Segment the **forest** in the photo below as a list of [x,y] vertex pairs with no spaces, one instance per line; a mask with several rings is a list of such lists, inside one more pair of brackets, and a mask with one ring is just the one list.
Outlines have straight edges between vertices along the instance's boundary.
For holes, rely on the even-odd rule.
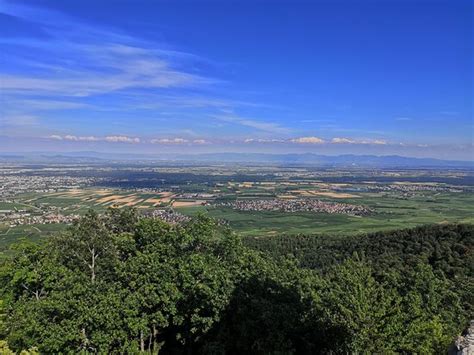
[[412,229],[351,236],[321,236],[303,235],[241,238],[226,226],[200,214],[185,225],[170,225],[156,219],[139,218],[133,209],[109,209],[104,215],[91,211],[67,230],[38,245],[25,240],[15,245],[13,256],[3,261],[0,267],[1,292],[0,349],[3,353],[88,353],[243,354],[444,353],[473,317],[474,273],[474,226],[454,224],[424,226]]

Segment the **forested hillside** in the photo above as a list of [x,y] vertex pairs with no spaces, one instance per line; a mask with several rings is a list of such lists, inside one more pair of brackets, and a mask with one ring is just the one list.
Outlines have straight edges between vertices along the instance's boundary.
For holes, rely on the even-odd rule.
[[398,274],[410,273],[420,264],[427,265],[438,275],[449,281],[451,288],[461,295],[468,313],[474,316],[474,225],[466,224],[447,224],[445,225],[429,225],[416,228],[352,236],[315,236],[309,235],[287,236],[277,236],[269,238],[247,237],[245,241],[247,245],[275,258],[284,256],[296,258],[301,266],[323,273],[334,265],[342,262],[346,259],[355,255],[361,257],[372,266],[375,276],[380,279],[386,278],[389,273]]
[[21,243],[12,258],[3,262],[0,272],[2,305],[1,336],[14,351],[36,347],[43,353],[73,352],[108,353],[204,353],[208,354],[277,353],[319,354],[356,352],[383,353],[403,352],[444,353],[455,336],[459,334],[472,316],[474,227],[469,225],[434,226],[348,238],[301,236],[247,239],[243,241],[231,231],[210,219],[200,216],[181,226],[173,226],[158,220],[137,218],[133,210],[112,209],[104,215],[89,213],[66,232],[41,245]]

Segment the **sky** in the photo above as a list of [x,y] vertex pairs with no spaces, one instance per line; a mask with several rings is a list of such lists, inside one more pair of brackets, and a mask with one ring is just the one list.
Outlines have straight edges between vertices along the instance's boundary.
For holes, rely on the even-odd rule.
[[214,1],[34,0],[22,1],[0,0],[0,152],[53,151],[85,151],[141,153],[181,153],[238,152],[344,154],[398,155],[474,161],[473,79],[473,6],[471,0],[398,0],[272,1],[268,0]]

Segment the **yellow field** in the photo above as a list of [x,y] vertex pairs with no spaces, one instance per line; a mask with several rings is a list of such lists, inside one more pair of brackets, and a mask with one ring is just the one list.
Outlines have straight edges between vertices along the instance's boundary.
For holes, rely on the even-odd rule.
[[[46,199],[52,202],[55,200],[61,201],[70,200],[77,200],[77,204],[91,205],[91,203],[97,206],[114,206],[121,207],[125,206],[145,208],[154,207],[165,204],[172,204],[176,195],[175,193],[168,191],[153,193],[143,193],[129,192],[117,190],[99,189],[85,189],[81,190],[77,189],[72,189],[66,191],[44,194],[41,199]],[[195,201],[189,201],[190,205],[196,205]],[[183,201],[183,207],[187,202]],[[201,201],[198,203],[205,202],[206,201]],[[33,199],[30,202],[37,200]],[[70,205],[75,205],[75,202]]]
[[352,194],[335,192],[327,191],[328,192],[316,191],[312,191],[312,194],[322,196],[336,198],[359,198],[360,196]]
[[145,200],[145,203],[152,204],[154,206],[160,205],[161,203],[165,202],[164,199],[156,198],[150,198]]
[[201,205],[207,201],[203,200],[196,200],[194,201],[174,201],[172,204],[173,207],[188,207],[197,206]]
[[278,195],[277,197],[280,199],[296,199],[296,197],[292,195]]
[[94,190],[88,189],[86,190],[72,190],[59,193],[49,194],[57,198],[77,198],[81,201],[96,204],[94,205],[125,207],[126,206],[144,208],[154,207],[167,204],[176,207],[185,207],[198,206],[204,204],[206,200],[187,200],[175,201],[176,194],[169,191],[154,193],[140,193],[130,192],[130,193],[113,190]]
[[119,195],[112,195],[110,196],[103,197],[101,198],[96,200],[98,204],[99,203],[115,202],[120,199],[122,197]]
[[292,192],[298,195],[307,197],[316,196],[321,196],[335,198],[359,198],[360,196],[352,194],[331,191],[309,190],[293,190]]

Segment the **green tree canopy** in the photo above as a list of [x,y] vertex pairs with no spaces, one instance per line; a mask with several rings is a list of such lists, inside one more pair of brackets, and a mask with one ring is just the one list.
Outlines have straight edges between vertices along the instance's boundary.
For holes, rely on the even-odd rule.
[[[320,268],[301,267],[308,259],[297,254],[288,258],[284,252],[278,255],[269,247],[271,257],[244,245],[241,239],[227,228],[204,216],[199,216],[184,225],[171,225],[159,220],[138,218],[134,210],[114,209],[103,215],[89,212],[66,232],[42,244],[20,243],[12,258],[2,262],[0,271],[2,307],[0,333],[8,342],[0,343],[3,352],[37,348],[44,353],[140,353],[267,353],[442,353],[463,326],[469,309],[466,305],[466,293],[473,282],[466,263],[446,257],[455,253],[465,255],[470,247],[454,227],[444,238],[457,240],[456,245],[438,241],[432,246],[414,244],[402,238],[403,248],[390,238],[377,259],[368,248],[345,247],[330,263]],[[463,283],[460,288],[453,287],[453,276]],[[408,250],[409,257],[396,251]],[[344,249],[353,253],[343,257]],[[313,250],[313,257],[322,251]],[[407,259],[407,264],[397,261]]]

